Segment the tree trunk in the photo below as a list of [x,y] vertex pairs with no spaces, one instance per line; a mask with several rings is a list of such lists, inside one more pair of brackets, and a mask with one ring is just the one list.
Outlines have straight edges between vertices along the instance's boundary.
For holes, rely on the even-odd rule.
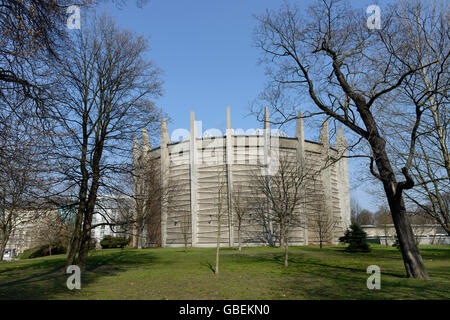
[[144,224],[142,223],[139,228],[138,236],[137,240],[138,238],[137,247],[138,249],[142,249],[143,248],[142,243],[143,238]]
[[220,250],[220,243],[221,225],[221,220],[219,216],[218,221],[218,227],[217,240],[216,257],[216,261],[215,274],[218,275],[219,273],[219,260],[220,254],[219,256]]
[[0,240],[0,261],[4,261],[3,257],[6,246],[9,240],[10,236],[12,232],[12,227],[6,226],[7,227],[3,227],[3,229],[1,233],[2,237]]
[[[402,194],[402,189],[396,179],[385,149],[385,140],[378,136],[372,136],[369,140],[381,180],[383,185],[390,209],[396,231],[399,244],[403,259],[407,277],[420,278],[428,279],[429,277],[418,248],[414,236],[406,211]],[[412,186],[415,184],[412,181]]]
[[284,243],[285,237],[285,225],[284,221],[280,221],[280,244],[279,242],[280,248],[284,248],[285,247]]
[[91,233],[92,219],[95,207],[96,199],[96,181],[94,176],[94,184],[91,188],[89,199],[84,217],[83,225],[83,229],[81,235],[81,242],[79,252],[78,265],[81,271],[85,271],[89,249],[91,237]]
[[220,244],[219,240],[218,240],[216,252],[216,261],[215,274],[218,275],[219,273],[219,260],[220,254],[219,256],[220,248]]
[[406,273],[408,277],[430,279],[426,269],[418,248],[406,211],[402,197],[396,197],[389,199],[389,195],[388,197],[389,205],[391,209],[394,225],[396,230],[397,236],[405,267]]
[[240,225],[238,228],[238,250],[241,251],[241,236],[240,232],[241,234]]
[[285,267],[288,267],[288,239],[286,238],[284,242],[285,244],[285,256],[284,263]]
[[136,249],[141,249],[141,245],[140,232],[140,228],[137,228],[136,237]]
[[142,241],[141,236],[142,238],[142,233],[144,226],[143,226],[144,224],[142,218],[140,217],[137,222],[136,243],[136,248],[138,249],[142,249]]
[[386,141],[380,136],[377,125],[370,110],[365,103],[364,98],[356,100],[358,111],[370,135],[366,137],[371,147],[372,153],[378,170],[378,174],[374,172],[371,166],[371,172],[382,182],[389,205],[403,258],[406,271],[408,277],[429,279],[429,277],[417,246],[415,242],[413,232],[407,217],[402,194],[403,190],[414,186],[414,182],[408,175],[408,168],[403,168],[402,172],[406,180],[401,186],[397,181],[388,156],[386,150]]
[[[96,199],[96,192],[98,191],[92,189],[95,188],[96,190],[96,184],[91,188],[90,197],[86,210],[82,233],[81,242],[79,253],[78,265],[81,271],[85,271],[86,265],[89,249],[91,237],[91,233],[92,219],[95,207]],[[95,184],[95,179],[94,182]]]
[[83,115],[83,136],[82,151],[80,165],[80,169],[82,177],[80,188],[78,195],[79,199],[79,204],[76,217],[75,222],[74,228],[69,247],[68,257],[67,258],[66,267],[70,265],[74,265],[76,256],[79,250],[82,233],[82,222],[84,218],[86,210],[87,204],[86,200],[87,198],[88,186],[89,174],[86,168],[87,147],[88,143],[88,139],[85,126],[88,118],[86,110]]
[[93,173],[92,178],[92,183],[89,192],[89,196],[88,201],[86,207],[84,218],[83,229],[81,239],[82,239],[80,247],[78,266],[79,266],[81,271],[85,271],[89,249],[90,242],[91,238],[91,233],[92,219],[95,208],[100,177],[100,160],[101,160],[104,143],[104,135],[103,131],[101,138],[98,138],[96,145],[96,149],[94,152],[92,164]]
[[385,245],[387,248],[388,244],[388,233],[386,225],[385,226]]
[[0,261],[3,261],[3,256],[6,246],[7,241],[3,241],[5,240],[3,239],[0,244]]
[[80,231],[76,230],[75,229],[69,245],[69,249],[67,259],[66,266],[73,265],[75,264],[75,261],[76,255],[78,251],[80,240]]
[[79,249],[81,233],[81,228],[82,224],[81,222],[84,215],[85,202],[81,200],[75,220],[74,230],[73,231],[71,239],[69,245],[68,255],[67,258],[66,267],[70,265],[74,265],[76,256]]
[[90,235],[90,231],[88,231],[88,234],[83,233],[79,252],[78,265],[79,266],[81,271],[85,271],[89,249]]

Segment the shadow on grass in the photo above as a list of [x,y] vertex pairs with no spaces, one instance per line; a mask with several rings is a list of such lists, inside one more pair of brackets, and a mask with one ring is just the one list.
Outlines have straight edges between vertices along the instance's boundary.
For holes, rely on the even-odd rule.
[[214,275],[215,273],[215,269],[213,265],[209,262],[205,262],[201,263],[202,266],[206,266]]
[[[441,299],[448,298],[448,283],[437,279],[433,283],[429,281],[412,279],[407,278],[404,271],[400,252],[392,251],[392,255],[382,256],[381,250],[370,253],[356,253],[342,252],[342,248],[337,248],[324,253],[324,256],[317,256],[312,251],[294,250],[290,254],[289,267],[284,268],[284,256],[281,252],[262,256],[246,257],[247,263],[275,263],[285,275],[284,279],[272,283],[274,292],[283,292],[289,289],[294,297],[300,292],[308,299],[407,299],[421,297],[425,298],[432,296]],[[389,264],[388,270],[382,267],[382,290],[369,290],[366,286],[367,279],[370,275],[366,273],[366,267],[378,259],[382,258],[379,265]],[[443,249],[440,254],[436,260],[446,261],[448,252]],[[436,275],[438,271],[443,271],[443,267],[434,267],[432,272]],[[399,260],[396,266],[392,265],[392,260]],[[433,247],[430,252],[435,252]],[[349,257],[348,261],[342,260]],[[334,258],[332,253],[337,254]]]
[[[280,282],[274,282],[273,291],[280,292],[288,288],[295,294],[300,291],[307,299],[403,299],[436,297],[440,299],[448,299],[448,293],[449,283],[438,279],[433,281],[412,279],[405,276],[402,261],[398,266],[398,273],[390,266],[388,271],[382,269],[381,276],[382,290],[369,290],[365,284],[370,275],[366,271],[366,267],[358,263],[352,266],[350,260],[348,265],[340,265],[332,261],[321,261],[321,259],[313,259],[295,254],[290,254],[289,267],[285,269],[287,277]],[[274,255],[273,258],[279,266],[283,264],[283,255]],[[377,255],[364,254],[366,258],[377,258]],[[438,269],[442,271],[444,269],[435,267],[432,272],[435,276]],[[392,260],[391,257],[382,257],[386,260]],[[444,262],[446,258],[441,255],[440,257]],[[266,261],[269,259],[255,259],[261,261]],[[368,266],[371,261],[366,261]]]
[[[71,291],[67,288],[66,283],[67,279],[70,275],[64,273],[65,267],[65,256],[60,256],[57,258],[43,258],[36,261],[24,261],[26,264],[1,270],[3,277],[0,277],[0,299],[52,299],[55,295],[62,294],[67,294],[69,299],[72,296],[80,296],[82,291],[75,290]],[[81,276],[81,282],[82,288],[96,281],[105,276],[112,276],[126,270],[131,266],[142,265],[150,266],[158,260],[152,252],[126,252],[120,251],[118,252],[106,252],[89,254],[86,270]]]
[[450,246],[445,246],[445,248],[427,247],[419,247],[419,250],[423,258],[433,258],[437,257],[439,258],[450,259]]

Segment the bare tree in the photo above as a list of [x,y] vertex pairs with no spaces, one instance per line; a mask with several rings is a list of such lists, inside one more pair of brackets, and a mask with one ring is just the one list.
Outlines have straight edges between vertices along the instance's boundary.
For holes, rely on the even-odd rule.
[[[150,145],[147,131],[143,128],[142,141],[142,153],[139,158],[134,160],[133,184],[134,188],[135,212],[135,217],[130,217],[134,222],[135,237],[134,246],[138,248],[142,248],[142,239],[144,236],[144,228],[146,232],[147,242],[155,245],[159,245],[161,236],[160,231],[160,212],[163,194],[162,193],[160,171],[160,162],[153,158],[149,158]],[[136,151],[138,147],[137,139],[134,142],[134,149],[135,157],[138,157]],[[164,195],[168,196],[167,190]]]
[[431,150],[435,144],[431,143],[425,146],[423,142],[419,141],[419,145],[421,153],[413,161],[412,170],[412,174],[418,183],[415,188],[406,194],[407,199],[419,208],[421,213],[431,218],[440,225],[450,236],[450,194],[448,191],[450,188],[450,181],[444,173],[440,156]]
[[[386,122],[388,134],[395,134],[398,138],[397,144],[390,145],[390,152],[395,160],[409,164],[411,175],[416,182],[414,188],[405,191],[405,195],[408,202],[417,211],[424,213],[440,224],[449,235],[449,205],[445,200],[445,196],[450,185],[450,170],[448,150],[448,113],[449,61],[450,53],[449,46],[448,3],[438,1],[431,3],[402,1],[395,10],[395,17],[403,22],[404,27],[399,32],[401,38],[408,39],[411,55],[414,60],[422,69],[405,79],[400,95],[402,104],[395,108],[389,108],[390,112],[402,115],[401,121]],[[409,105],[415,107],[415,117],[401,109],[407,109],[403,105]],[[409,132],[417,137],[410,147],[407,143]]]
[[43,175],[46,162],[38,148],[41,142],[41,136],[12,113],[5,114],[0,112],[0,210],[0,261],[3,257],[3,252],[10,237],[19,226],[35,219],[39,214],[39,210],[44,204],[40,196],[41,192],[45,192],[47,183]]
[[[410,172],[416,183],[414,187],[405,192],[406,198],[411,205],[419,207],[429,216],[442,226],[450,236],[449,206],[444,199],[446,191],[450,189],[450,160],[448,150],[449,103],[448,96],[450,62],[448,14],[448,3],[438,1],[427,3],[420,1],[401,1],[395,9],[394,18],[403,22],[397,36],[400,39],[407,39],[411,59],[423,68],[405,79],[400,94],[400,103],[387,106],[388,114],[403,115],[390,120],[388,115],[383,125],[387,133],[397,136],[396,142],[388,146],[393,159],[400,163],[411,163]],[[410,152],[410,138],[411,132],[416,134],[414,153]],[[416,109],[411,113],[409,106]],[[420,116],[420,122],[416,120]]]
[[180,231],[182,235],[183,239],[185,253],[186,252],[189,245],[191,237],[191,232],[192,228],[191,223],[191,216],[188,214],[183,214],[180,219],[179,224],[180,222]]
[[356,199],[352,199],[351,202],[351,218],[352,222],[358,223],[360,225],[369,225],[373,224],[373,213],[370,211],[366,209],[362,209],[359,203]]
[[[44,93],[48,88],[49,80],[46,76],[50,70],[50,66],[58,59],[61,48],[67,39],[66,34],[67,28],[65,24],[68,17],[66,10],[69,5],[84,5],[83,1],[47,0],[40,1],[36,0],[23,1],[17,0],[0,0],[0,32],[2,36],[0,42],[0,100],[7,101],[10,94],[15,93],[25,100],[30,99],[41,107],[45,97]],[[6,105],[0,105],[0,108],[6,108]],[[15,113],[19,110],[10,110]]]
[[52,255],[52,249],[58,246],[66,245],[65,241],[67,238],[68,226],[65,222],[63,216],[59,214],[59,212],[53,208],[49,208],[46,212],[40,215],[38,219],[35,220],[34,227],[32,233],[32,238],[41,246],[48,246],[49,255]]
[[[250,224],[256,227],[256,230],[250,230],[250,235],[255,238],[256,242],[263,242],[272,247],[276,246],[277,236],[279,233],[277,227],[277,225],[273,225],[273,220],[271,216],[269,209],[268,211],[269,205],[267,199],[263,193],[256,188],[252,188],[247,199],[249,210],[249,216]],[[259,173],[255,173],[253,175],[257,177],[251,179],[259,181]]]
[[255,188],[267,198],[268,205],[267,209],[270,218],[279,228],[280,239],[279,243],[281,248],[284,248],[284,266],[288,266],[289,235],[292,227],[302,227],[300,207],[305,198],[303,192],[308,174],[301,164],[297,164],[296,157],[292,160],[286,155],[280,155],[277,171],[272,175],[268,176],[261,173],[265,171],[260,168],[253,173]]
[[217,193],[216,204],[217,210],[216,214],[217,222],[217,233],[216,254],[215,275],[219,275],[220,252],[220,248],[222,228],[223,217],[228,213],[225,207],[228,202],[227,199],[228,195],[227,190],[227,183],[226,168],[224,165],[222,169],[218,169],[216,174],[217,184]]
[[[320,112],[342,123],[354,133],[356,141],[364,141],[370,151],[362,156],[370,157],[370,172],[382,183],[393,218],[398,237],[407,276],[417,278],[425,278],[429,277],[415,241],[411,226],[407,217],[403,194],[414,186],[410,171],[417,133],[414,126],[410,133],[408,159],[400,170],[404,180],[399,180],[386,146],[390,136],[383,135],[382,124],[379,114],[383,114],[387,103],[397,103],[396,97],[406,78],[423,71],[438,62],[429,60],[422,64],[416,59],[409,48],[410,42],[402,38],[399,31],[405,27],[402,19],[395,19],[396,5],[383,6],[383,24],[380,30],[369,30],[364,10],[353,10],[347,3],[330,0],[320,2],[311,6],[307,12],[293,5],[286,4],[277,11],[270,10],[258,18],[259,26],[255,33],[255,43],[264,53],[263,61],[267,64],[271,81],[268,88],[279,88],[286,94],[298,99],[304,92]],[[297,118],[296,103],[290,109],[276,110],[280,116],[280,122],[284,122]],[[421,113],[416,111],[414,106],[414,124],[420,123]],[[445,12],[441,12],[441,17],[445,20]]]
[[309,219],[309,224],[311,228],[315,233],[318,239],[320,249],[322,249],[324,244],[326,244],[332,241],[333,233],[338,223],[335,218],[330,212],[329,208],[327,208],[325,201],[318,201],[314,206],[315,207],[314,211],[310,214]]
[[190,206],[185,203],[179,201],[180,195],[184,195],[189,194],[190,190],[190,185],[178,179],[169,178],[168,182],[163,189],[163,192],[161,197],[161,201],[164,201],[168,211],[172,214],[176,221],[174,222],[178,225],[184,246],[186,252],[188,247],[192,242],[192,226],[191,222],[192,220],[191,215]]
[[237,226],[238,244],[238,250],[241,251],[242,233],[242,228],[250,210],[248,201],[241,188],[236,188],[233,190],[232,201],[232,205],[234,216],[236,219]]
[[59,98],[59,107],[52,116],[57,124],[54,137],[54,151],[51,155],[58,179],[54,188],[62,193],[70,192],[76,195],[77,213],[74,224],[74,229],[68,254],[67,265],[74,264],[78,252],[78,264],[84,271],[93,226],[92,219],[97,200],[97,194],[132,194],[131,181],[126,179],[132,170],[130,145],[135,132],[140,128],[147,127],[156,128],[161,114],[150,99],[160,96],[159,70],[150,62],[143,58],[149,46],[145,40],[128,31],[123,31],[118,28],[112,19],[102,16],[84,24],[74,40],[74,46],[66,53],[67,61],[60,69],[61,87],[62,92]]
[[353,198],[351,198],[351,218],[352,222],[356,222],[355,221],[359,215],[362,210],[360,203],[355,199]]
[[388,246],[388,237],[390,236],[389,231],[389,224],[393,223],[391,215],[389,211],[385,206],[381,206],[378,211],[374,214],[374,218],[375,224],[378,227],[382,228],[383,230],[385,241],[385,245]]
[[[139,144],[136,138],[134,140],[134,147],[133,194],[135,205],[134,215],[129,218],[130,223],[134,224],[134,247],[140,248],[142,247],[140,239],[147,238],[146,245],[161,246],[161,216],[163,207],[170,213],[174,219],[175,226],[180,230],[186,250],[191,240],[191,215],[190,208],[184,203],[180,203],[179,198],[181,194],[187,194],[190,192],[189,185],[177,178],[172,179],[167,172],[161,172],[161,161],[159,157],[152,152],[147,131],[143,128],[142,139],[142,150],[140,149]],[[165,181],[161,181],[162,177],[170,177]]]

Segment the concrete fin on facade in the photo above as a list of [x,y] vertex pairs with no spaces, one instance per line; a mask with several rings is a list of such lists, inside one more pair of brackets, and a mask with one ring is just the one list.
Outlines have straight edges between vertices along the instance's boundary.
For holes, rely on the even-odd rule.
[[227,184],[227,196],[228,218],[228,224],[229,238],[228,236],[229,243],[228,243],[230,247],[234,245],[233,210],[232,200],[233,198],[233,183],[232,178],[233,156],[234,151],[233,142],[233,133],[231,125],[231,119],[230,108],[228,105],[227,110],[227,117],[226,140],[226,162]]
[[264,129],[266,130],[270,130],[270,126],[269,113],[269,108],[267,107],[265,107],[264,120]]
[[167,205],[168,198],[166,194],[168,189],[168,183],[170,175],[170,162],[168,145],[170,142],[167,125],[166,119],[162,117],[161,122],[160,147],[160,171],[161,195],[161,246],[164,247],[166,246],[167,234],[167,219],[168,211],[167,213],[168,203]]
[[137,164],[141,155],[141,151],[140,147],[139,142],[136,136],[134,136],[133,139],[133,164],[135,168]]
[[[319,140],[319,144],[320,142],[322,144],[324,148],[329,148],[330,144],[329,129],[328,123],[328,119],[326,117],[323,121],[321,128]],[[328,151],[327,149],[326,151]]]
[[197,137],[197,128],[195,119],[195,115],[194,111],[190,111],[190,139],[189,143],[190,145],[189,154],[190,164],[189,162],[190,178],[190,194],[191,222],[191,239],[192,246],[196,246],[198,242],[198,203],[197,199],[198,189],[198,171],[197,164],[198,160]]
[[346,149],[347,151],[347,142],[346,138],[343,134],[343,129],[340,125],[337,130],[336,139],[334,144],[334,148],[342,152],[344,152]]
[[145,157],[149,156],[148,155],[148,153],[151,149],[151,144],[149,138],[148,133],[146,129],[147,128],[142,128],[142,152]]
[[[306,170],[305,144],[303,114],[301,110],[299,110],[298,115],[296,126],[295,137],[297,138],[296,153],[296,157],[299,173],[303,175]],[[307,245],[308,243],[308,231],[307,224],[308,222],[305,214],[303,221],[304,226],[303,231],[304,244]],[[302,212],[306,212],[306,206],[307,205],[303,204],[300,209]]]

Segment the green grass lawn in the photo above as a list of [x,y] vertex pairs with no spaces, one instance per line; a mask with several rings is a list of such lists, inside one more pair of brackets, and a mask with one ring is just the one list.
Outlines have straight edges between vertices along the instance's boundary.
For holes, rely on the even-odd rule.
[[[91,251],[87,270],[82,276],[82,290],[68,290],[66,286],[67,275],[63,275],[65,262],[65,255],[0,263],[0,299],[450,299],[450,246],[424,246],[420,249],[432,280],[416,280],[406,278],[400,252],[393,247],[373,246],[372,253],[345,253],[342,246],[325,247],[322,251],[317,247],[294,247],[290,249],[290,267],[283,266],[283,251],[278,248],[244,248],[242,252],[229,248],[222,248],[221,255],[220,275],[214,276],[215,248],[194,248],[184,252],[182,248],[132,249],[114,249]],[[367,290],[367,266],[375,264],[381,268],[381,290]]]

